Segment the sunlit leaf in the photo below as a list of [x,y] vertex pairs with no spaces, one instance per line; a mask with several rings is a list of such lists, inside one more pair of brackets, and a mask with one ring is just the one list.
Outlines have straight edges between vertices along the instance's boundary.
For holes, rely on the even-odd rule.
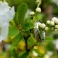
[[13,46],[14,45],[16,45],[23,39],[23,35],[20,33],[14,37],[12,41]]
[[49,42],[46,46],[46,50],[50,51],[54,51],[54,46],[52,42]]
[[7,35],[12,36],[16,36],[19,32],[18,28],[15,26],[12,27],[11,25],[9,28],[9,34]]
[[45,41],[49,41],[47,42],[53,41],[53,37],[51,36],[46,36]]
[[33,36],[31,35],[28,39],[28,45],[33,46],[35,44],[35,40]]

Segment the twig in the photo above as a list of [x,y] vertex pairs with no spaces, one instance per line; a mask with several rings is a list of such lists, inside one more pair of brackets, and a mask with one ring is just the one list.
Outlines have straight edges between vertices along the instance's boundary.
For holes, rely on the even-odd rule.
[[24,38],[26,46],[26,51],[29,51],[28,46],[28,45],[27,41],[30,36],[31,35],[27,36],[24,36]]

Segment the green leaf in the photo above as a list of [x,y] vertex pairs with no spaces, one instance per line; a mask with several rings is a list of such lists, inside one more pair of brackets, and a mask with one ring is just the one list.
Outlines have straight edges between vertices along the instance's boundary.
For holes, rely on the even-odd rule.
[[54,38],[51,36],[46,36],[45,40],[46,42],[50,42],[53,41]]
[[16,11],[15,15],[14,19],[13,19],[16,25],[18,26],[18,15]]
[[32,34],[28,39],[28,43],[31,47],[35,44],[35,40]]
[[50,51],[54,51],[54,47],[53,42],[49,42],[46,46],[46,48],[45,46],[46,50]]
[[20,33],[19,32],[19,31],[17,27],[15,26],[12,27],[11,25],[9,28],[9,32],[8,36],[15,36]]
[[42,20],[43,16],[43,14],[38,14],[36,17],[37,20]]
[[27,51],[23,50],[25,51],[21,51],[19,54],[19,58],[20,57]]
[[12,54],[14,58],[19,58],[19,55],[18,54],[15,50],[14,48],[12,51]]
[[50,51],[54,51],[53,40],[54,38],[51,36],[46,36],[45,42],[46,46],[45,45],[46,50]]
[[18,58],[29,58],[29,52],[30,51],[26,52],[21,56]]
[[34,28],[34,23],[32,21],[28,21],[24,23],[23,28],[23,29],[27,31],[33,28]]
[[20,24],[23,24],[25,15],[27,11],[27,5],[24,3],[23,3],[19,5],[17,11],[18,16],[18,20]]
[[10,58],[14,57],[15,58],[19,58],[19,56],[17,52],[16,51],[12,45],[9,51],[9,56]]
[[23,38],[23,35],[20,33],[14,37],[12,41],[12,43],[14,46],[18,44]]

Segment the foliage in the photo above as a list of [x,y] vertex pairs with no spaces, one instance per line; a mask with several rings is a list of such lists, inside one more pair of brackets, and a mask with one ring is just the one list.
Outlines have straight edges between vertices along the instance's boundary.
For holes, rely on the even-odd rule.
[[[7,39],[3,42],[7,42],[5,43],[11,45],[11,47],[9,49],[8,54],[9,52],[9,57],[12,58],[45,58],[45,56],[49,51],[52,52],[52,56],[51,54],[50,57],[57,58],[56,56],[57,50],[53,43],[53,41],[56,39],[53,39],[57,37],[53,37],[55,33],[55,29],[57,29],[58,31],[58,26],[57,28],[54,26],[58,25],[58,21],[57,23],[52,20],[49,20],[50,22],[48,25],[47,20],[44,19],[48,19],[44,17],[46,16],[44,15],[47,15],[42,12],[40,11],[42,11],[40,7],[42,2],[43,2],[42,0],[38,1],[38,2],[31,0],[31,3],[30,0],[26,1],[28,0],[19,0],[21,1],[17,0],[11,0],[13,1],[9,0],[6,0],[10,6],[14,6],[13,5],[15,6],[15,11],[16,11],[14,19],[11,21],[10,22],[9,31],[8,35],[8,39]],[[31,7],[33,6],[34,11],[32,13],[32,10],[30,14],[29,12],[29,14],[26,18],[25,16],[28,11],[28,7],[33,8]],[[45,4],[46,3],[47,8],[50,4],[51,6],[51,2],[52,1],[48,0],[48,2],[45,0],[44,1]],[[56,13],[58,12],[56,8],[53,13],[56,14],[54,13],[58,14]],[[38,10],[34,9],[35,7],[33,5],[37,6],[36,8],[39,8],[37,9]],[[31,4],[29,4],[30,2]],[[57,30],[56,32],[58,32]],[[34,54],[33,52],[34,50]],[[23,3],[24,2],[26,3]],[[36,2],[36,5],[35,4]],[[49,28],[46,28],[47,27]],[[32,4],[32,6],[31,5]]]

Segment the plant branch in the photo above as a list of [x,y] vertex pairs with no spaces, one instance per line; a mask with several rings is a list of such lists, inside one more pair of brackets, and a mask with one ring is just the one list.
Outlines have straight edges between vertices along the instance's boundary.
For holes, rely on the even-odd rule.
[[31,35],[27,36],[24,36],[24,38],[26,46],[26,51],[29,51],[28,46],[28,45],[27,41],[30,36]]

